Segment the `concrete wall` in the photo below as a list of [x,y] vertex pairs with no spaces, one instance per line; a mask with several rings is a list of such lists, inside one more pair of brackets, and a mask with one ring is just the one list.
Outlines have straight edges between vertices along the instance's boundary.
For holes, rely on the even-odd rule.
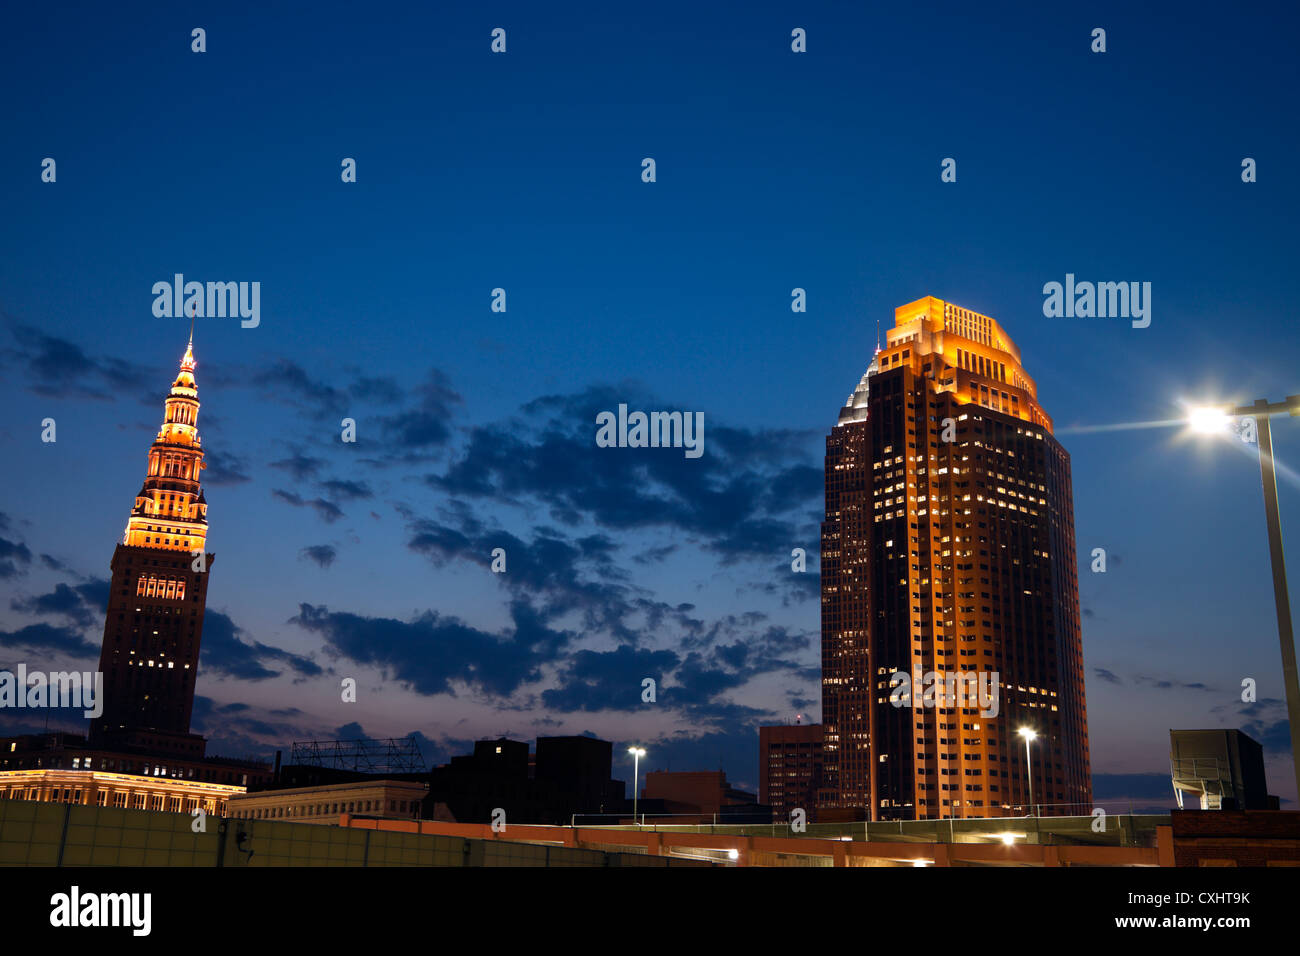
[[682,866],[695,861],[558,846],[544,846],[446,836],[267,821],[207,818],[205,834],[192,832],[193,817],[184,814],[3,799],[0,803],[0,866],[397,866]]

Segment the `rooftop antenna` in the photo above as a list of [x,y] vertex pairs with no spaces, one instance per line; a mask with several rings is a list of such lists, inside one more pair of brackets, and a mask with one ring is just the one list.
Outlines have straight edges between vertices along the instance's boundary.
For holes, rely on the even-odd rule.
[[877,340],[875,350],[877,354],[881,351],[880,340],[880,321],[881,320],[877,319]]

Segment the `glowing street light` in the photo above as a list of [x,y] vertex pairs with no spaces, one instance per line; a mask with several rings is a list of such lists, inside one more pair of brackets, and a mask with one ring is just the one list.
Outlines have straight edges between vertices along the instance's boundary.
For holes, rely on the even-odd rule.
[[1201,433],[1226,431],[1226,425],[1231,416],[1252,418],[1255,422],[1265,509],[1282,664],[1282,672],[1288,715],[1297,790],[1300,791],[1300,681],[1297,677],[1297,663],[1281,532],[1274,459],[1271,442],[1270,415],[1285,412],[1294,417],[1300,415],[1300,395],[1291,395],[1284,402],[1270,403],[1264,399],[1257,399],[1253,404],[1231,408],[1200,408],[1192,410],[1188,422],[1192,429]]
[[1032,766],[1030,752],[1030,743],[1037,738],[1037,733],[1033,729],[1026,727],[1021,727],[1018,731],[1019,735],[1023,737],[1025,741],[1026,753],[1026,778],[1028,782],[1029,802],[1029,809],[1032,813],[1033,805]]
[[634,756],[634,784],[633,788],[634,804],[634,822],[640,823],[637,820],[639,759],[646,755],[645,748],[631,747],[627,751]]
[[1190,428],[1200,434],[1214,434],[1226,432],[1230,421],[1228,414],[1222,408],[1206,407],[1198,407],[1192,409],[1189,413],[1187,421]]

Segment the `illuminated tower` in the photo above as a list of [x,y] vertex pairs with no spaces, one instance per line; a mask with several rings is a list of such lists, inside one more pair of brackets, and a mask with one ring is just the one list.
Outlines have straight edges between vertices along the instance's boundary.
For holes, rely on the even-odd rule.
[[[872,820],[1023,815],[1030,800],[1048,814],[1091,813],[1091,791],[1069,455],[1052,435],[1052,421],[1037,402],[1035,382],[1022,369],[1019,351],[995,320],[931,297],[897,308],[893,327],[826,440],[825,481],[826,511],[822,529],[822,626],[824,771],[821,806],[844,810],[865,807]],[[891,676],[898,672],[917,676],[963,674],[997,681],[997,715],[983,715],[974,701],[936,700],[937,706],[893,706]],[[1027,766],[1022,726],[1036,732]]]
[[117,546],[111,564],[112,578],[100,663],[104,678],[105,711],[91,728],[95,739],[148,747],[160,752],[202,752],[201,739],[189,735],[208,580],[214,555],[204,553],[207,532],[206,503],[200,484],[200,471],[206,466],[197,427],[199,406],[191,338],[165,404],[164,422],[149,452],[147,475],[135,501],[122,543]]

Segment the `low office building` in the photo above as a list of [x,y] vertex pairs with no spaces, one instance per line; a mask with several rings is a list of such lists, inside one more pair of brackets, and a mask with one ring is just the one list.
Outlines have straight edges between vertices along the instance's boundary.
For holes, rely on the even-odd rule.
[[245,819],[276,819],[315,824],[337,825],[342,814],[383,819],[413,820],[421,818],[421,806],[429,791],[428,784],[411,780],[370,779],[357,781],[240,794],[229,801],[230,816]]
[[754,794],[737,789],[729,784],[724,771],[652,771],[647,773],[637,809],[639,816],[648,817],[662,815],[678,818],[673,822],[688,823],[696,820],[734,823],[772,823],[772,807],[757,802]]

